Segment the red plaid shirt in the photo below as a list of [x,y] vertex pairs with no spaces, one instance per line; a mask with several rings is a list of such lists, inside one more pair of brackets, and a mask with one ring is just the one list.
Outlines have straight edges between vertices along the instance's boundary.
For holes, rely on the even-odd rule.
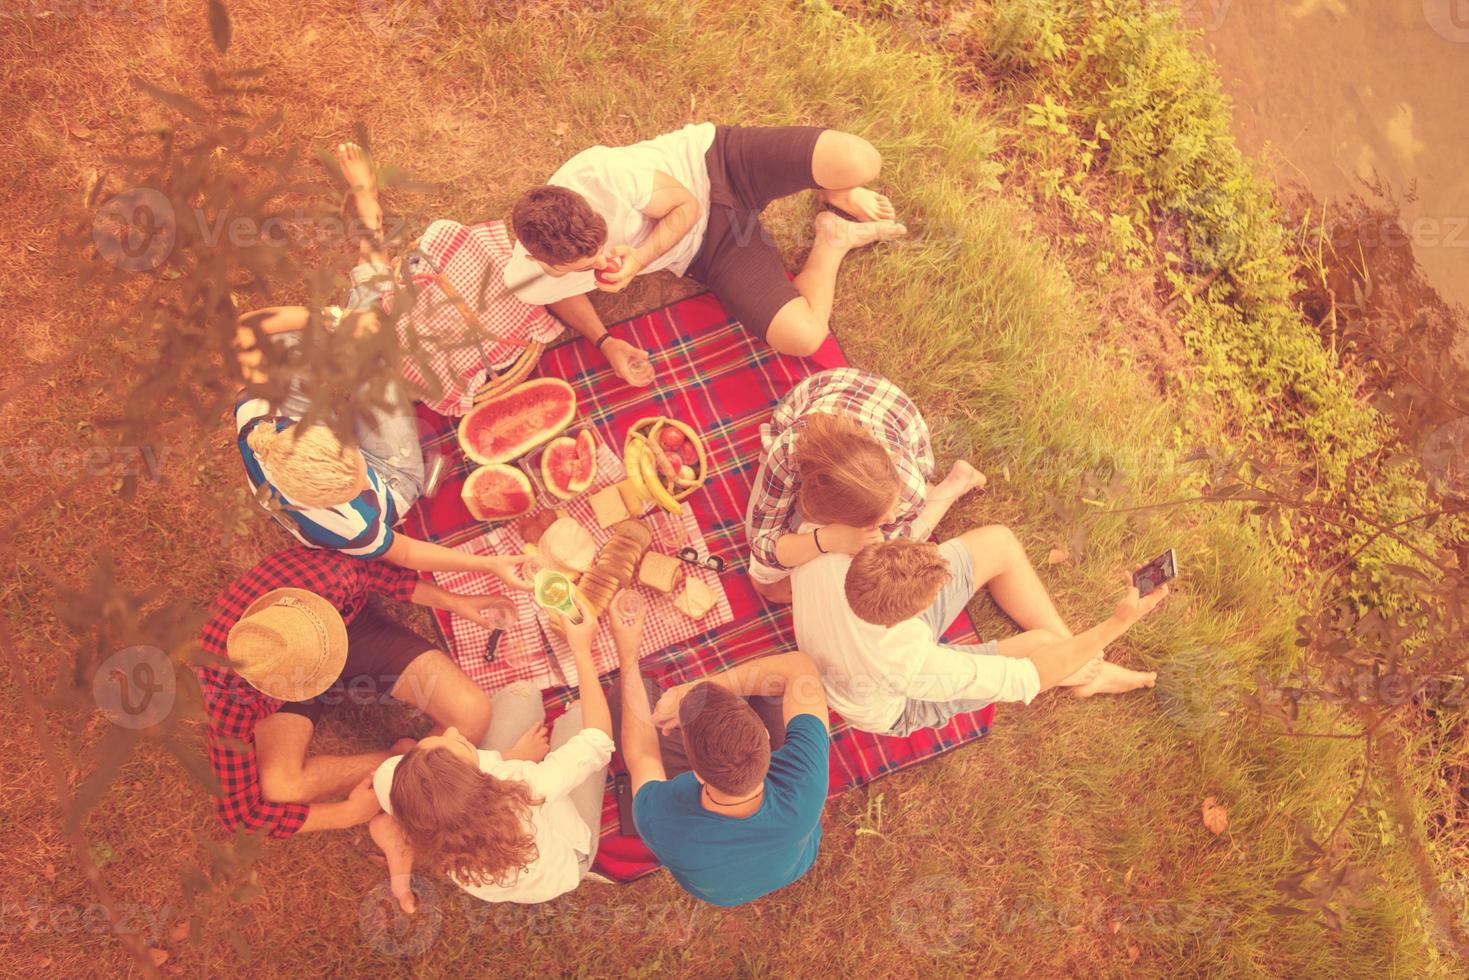
[[[216,814],[225,828],[255,832],[267,828],[273,837],[286,838],[299,831],[309,812],[309,804],[273,803],[262,798],[254,746],[255,724],[276,712],[284,702],[261,693],[228,668],[207,666],[197,669],[204,704],[210,719],[208,738],[210,760],[222,787],[216,803]],[[330,601],[349,624],[365,605],[370,593],[408,602],[418,581],[417,573],[382,561],[366,561],[334,551],[299,547],[272,554],[233,582],[216,598],[201,636],[201,646],[208,655],[228,661],[226,644],[229,631],[253,601],[276,588],[291,587],[309,590]]]
[[[445,219],[431,223],[417,243],[417,262],[402,272],[413,277],[418,293],[413,308],[397,319],[396,328],[404,354],[402,373],[414,388],[416,398],[438,413],[456,417],[465,414],[473,405],[474,394],[486,379],[487,370],[507,367],[519,354],[521,349],[477,336],[434,279],[436,271],[444,273],[487,331],[501,337],[549,342],[559,337],[563,326],[541,306],[524,303],[504,287],[504,271],[514,247],[503,221],[468,226]],[[384,308],[391,312],[395,298],[390,294],[384,301]]]
[[881,529],[887,539],[905,534],[924,506],[935,466],[929,430],[916,405],[903,392],[886,379],[851,368],[838,368],[814,374],[795,386],[779,403],[769,424],[761,427],[764,452],[761,474],[753,488],[748,532],[753,558],[774,569],[785,569],[776,557],[775,546],[781,536],[796,529],[795,502],[799,483],[794,450],[810,413],[821,412],[849,417],[876,438],[890,453],[902,484],[896,520]]

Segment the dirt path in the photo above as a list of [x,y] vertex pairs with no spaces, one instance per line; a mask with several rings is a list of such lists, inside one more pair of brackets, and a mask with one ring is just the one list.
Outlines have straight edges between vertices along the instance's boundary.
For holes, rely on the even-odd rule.
[[[1463,100],[1469,89],[1469,0],[1182,0],[1188,22],[1204,31],[1200,45],[1219,61],[1225,88],[1236,101],[1235,132],[1243,150],[1263,157],[1279,178],[1302,181],[1320,198],[1363,195],[1373,206],[1387,203],[1363,183],[1379,179],[1396,201],[1417,259],[1431,282],[1447,300],[1469,309],[1469,134]],[[1385,226],[1384,245],[1403,233]]]

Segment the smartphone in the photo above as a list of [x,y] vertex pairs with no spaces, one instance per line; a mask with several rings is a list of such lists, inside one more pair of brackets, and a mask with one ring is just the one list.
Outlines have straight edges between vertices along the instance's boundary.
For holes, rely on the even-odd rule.
[[1171,548],[1161,555],[1144,565],[1134,573],[1133,582],[1138,589],[1141,596],[1146,596],[1177,577],[1178,569],[1175,550]]
[[620,832],[626,836],[637,836],[633,815],[633,795],[631,789],[630,775],[623,773],[618,773],[615,778],[614,786],[617,801]]

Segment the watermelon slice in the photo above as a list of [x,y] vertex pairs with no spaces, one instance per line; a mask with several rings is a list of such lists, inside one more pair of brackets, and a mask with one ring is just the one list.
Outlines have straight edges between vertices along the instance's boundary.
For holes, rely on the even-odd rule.
[[554,439],[543,451],[540,462],[542,479],[549,491],[560,499],[571,499],[589,488],[596,472],[596,441],[591,428],[581,430],[575,438],[565,436]]
[[469,475],[460,494],[468,510],[477,520],[489,522],[508,520],[529,512],[534,506],[534,496],[529,481],[524,474],[512,466],[498,463],[479,467]]
[[458,427],[458,442],[468,459],[484,465],[507,462],[523,455],[558,435],[571,423],[576,413],[576,397],[569,383],[557,378],[538,378],[526,382],[505,393],[486,400],[463,416]]

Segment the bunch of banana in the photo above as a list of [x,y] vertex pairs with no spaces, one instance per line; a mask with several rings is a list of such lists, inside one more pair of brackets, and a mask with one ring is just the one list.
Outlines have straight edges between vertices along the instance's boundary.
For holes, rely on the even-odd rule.
[[651,416],[636,421],[628,430],[624,450],[624,464],[629,481],[643,498],[654,502],[673,514],[683,514],[682,502],[703,486],[707,477],[708,463],[704,441],[698,432],[681,420],[660,416]]

